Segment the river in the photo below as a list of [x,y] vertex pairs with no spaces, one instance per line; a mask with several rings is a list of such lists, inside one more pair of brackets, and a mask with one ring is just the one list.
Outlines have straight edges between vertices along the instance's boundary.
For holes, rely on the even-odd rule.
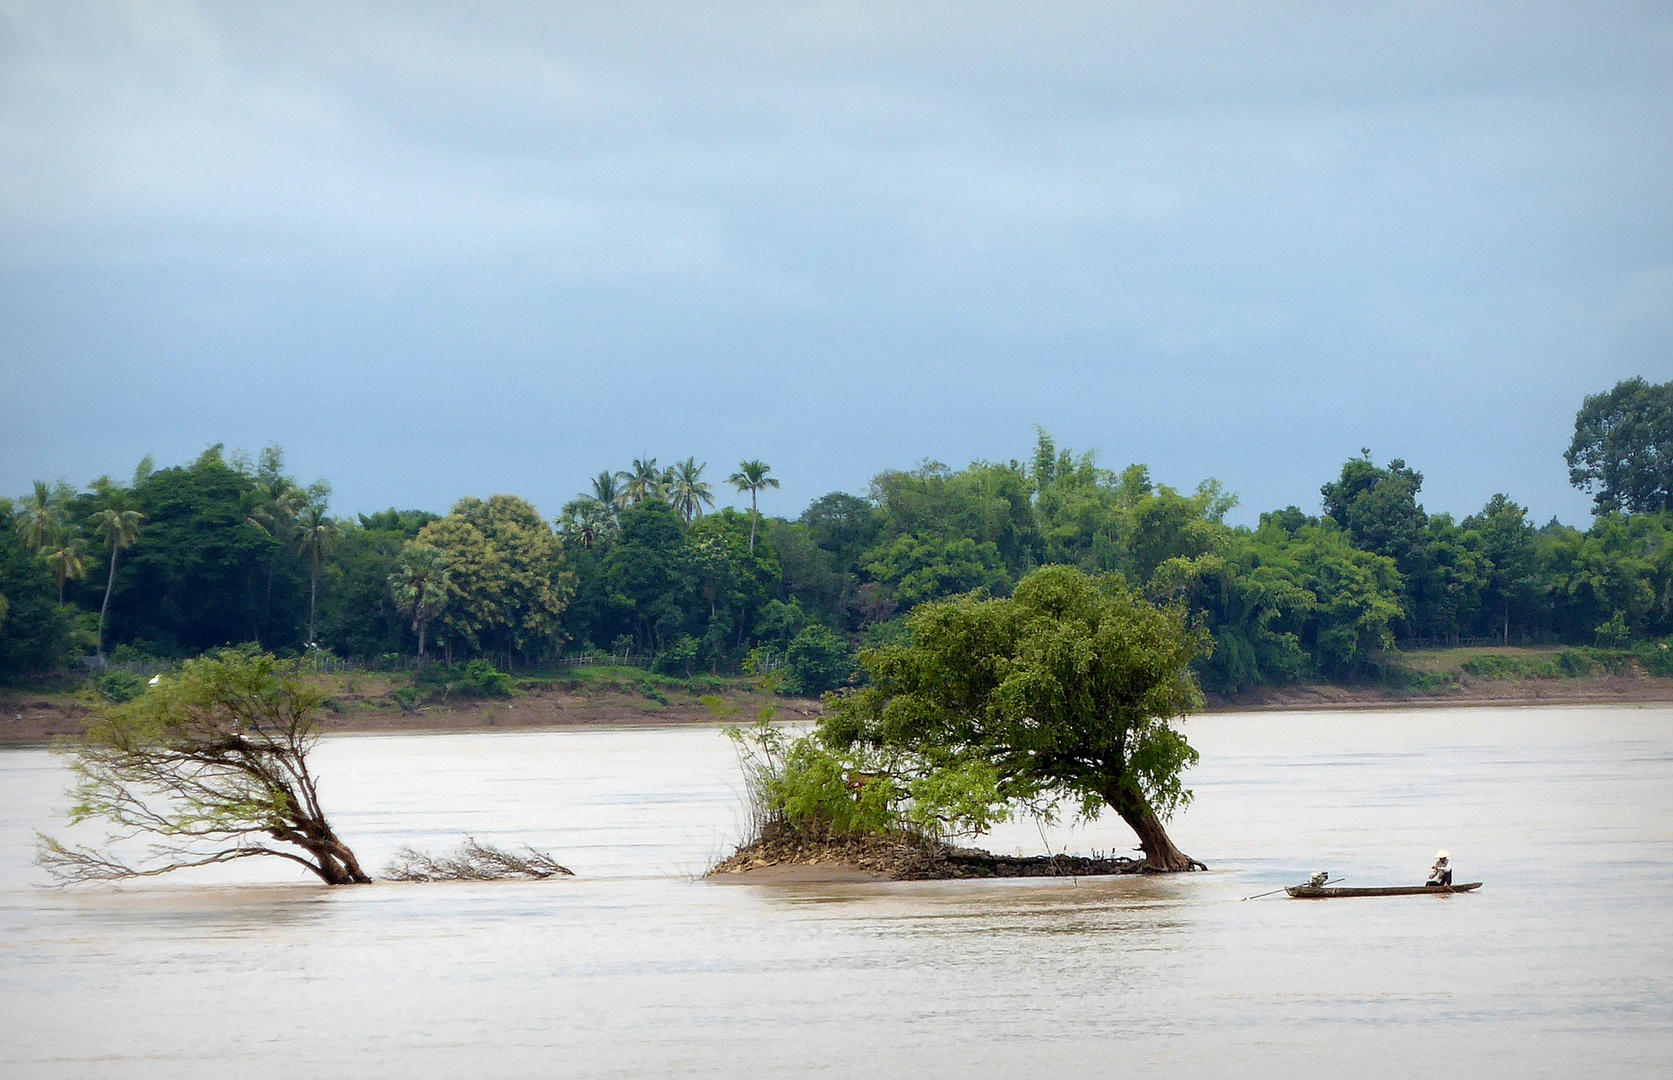
[[[31,861],[34,829],[62,834],[63,766],[44,749],[0,749],[0,1068],[5,1077],[886,1077],[1411,1075],[1443,1070],[1498,1076],[1666,1076],[1673,1072],[1673,708],[1653,707],[1215,715],[1185,725],[1203,760],[1190,776],[1197,797],[1169,831],[1210,873],[1153,878],[757,886],[715,885],[699,875],[736,842],[743,815],[733,749],[715,728],[574,730],[533,733],[329,737],[318,750],[328,813],[368,867],[381,866],[400,845],[448,849],[462,836],[549,849],[579,877],[545,882],[389,884],[333,890],[306,884],[275,859],[119,888],[45,889]],[[1475,895],[1338,901],[1240,900],[1325,868],[1358,884],[1420,883],[1438,846],[1450,848],[1461,879],[1486,882]],[[1123,850],[1133,842],[1116,818],[1078,829],[1010,823],[985,841],[993,851]]]

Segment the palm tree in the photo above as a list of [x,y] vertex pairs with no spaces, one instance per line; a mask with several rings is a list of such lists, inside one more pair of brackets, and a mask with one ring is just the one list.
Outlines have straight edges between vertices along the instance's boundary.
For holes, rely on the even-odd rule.
[[322,560],[331,551],[336,535],[336,524],[327,514],[330,486],[321,480],[307,490],[307,501],[298,522],[297,542],[299,550],[309,557],[311,570],[309,619],[306,644],[315,645],[315,633],[318,578]]
[[624,497],[627,505],[635,505],[649,498],[661,497],[663,487],[664,473],[657,468],[657,462],[654,457],[647,459],[634,459],[630,471],[618,472],[616,478],[626,483]]
[[[617,481],[627,476],[627,473],[612,473],[607,470],[602,472],[592,480],[593,491],[591,498],[603,506],[613,515],[627,501],[627,494]],[[582,495],[583,500],[590,496]]]
[[45,548],[62,523],[62,512],[60,501],[46,481],[35,480],[33,484],[33,491],[21,507],[22,512],[16,526],[19,538],[30,552],[38,554]]
[[119,501],[115,506],[107,507],[88,518],[96,534],[111,551],[106,590],[100,612],[96,642],[96,654],[102,659],[102,637],[114,584],[114,576],[119,551],[133,544],[139,534],[144,515],[137,511],[129,509],[121,509]]
[[271,607],[274,577],[280,556],[287,551],[294,536],[298,519],[306,505],[307,493],[281,472],[282,459],[271,446],[262,454],[262,468],[258,471],[254,485],[243,492],[240,497],[243,521],[275,542],[270,550],[263,604],[254,629],[254,637],[259,641]]
[[696,464],[693,456],[677,464],[670,471],[671,475],[668,485],[669,499],[676,512],[688,525],[702,515],[704,506],[714,506],[714,498],[711,485],[701,480],[701,475],[707,464]]
[[44,554],[44,559],[52,570],[58,590],[58,602],[64,604],[64,593],[67,582],[71,580],[82,580],[86,575],[88,564],[85,542],[79,537],[65,538],[56,548]]
[[769,476],[770,466],[757,459],[740,463],[740,470],[729,477],[727,481],[741,493],[747,491],[751,496],[751,527],[749,543],[749,552],[753,555],[757,521],[759,517],[757,502],[757,493],[768,488],[777,489],[780,485],[779,480]]
[[440,551],[430,544],[412,540],[403,546],[395,573],[389,577],[393,596],[399,610],[412,618],[412,627],[418,638],[418,669],[421,674],[425,658],[426,625],[445,607],[451,585],[450,574]]

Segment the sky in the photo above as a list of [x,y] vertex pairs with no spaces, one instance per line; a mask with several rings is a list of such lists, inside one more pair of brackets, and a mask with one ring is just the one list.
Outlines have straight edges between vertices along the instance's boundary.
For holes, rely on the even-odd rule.
[[1662,3],[700,3],[0,2],[0,493],[24,493],[32,480],[128,474],[143,454],[179,464],[215,442],[252,451],[279,442],[295,475],[332,481],[336,512],[448,507],[459,496],[519,493],[552,517],[602,469],[695,456],[719,487],[742,458],[765,459],[782,482],[761,509],[790,517],[832,489],[861,493],[880,469],[1029,457],[1036,424],[1114,469],[1145,462],[1158,480],[1185,489],[1214,476],[1242,498],[1234,522],[1289,503],[1317,512],[1320,486],[1363,448],[1421,470],[1425,506],[1462,517],[1502,490],[1545,519],[1585,524],[1590,500],[1569,485],[1563,458],[1582,399],[1630,376],[1673,380],[1673,5]]

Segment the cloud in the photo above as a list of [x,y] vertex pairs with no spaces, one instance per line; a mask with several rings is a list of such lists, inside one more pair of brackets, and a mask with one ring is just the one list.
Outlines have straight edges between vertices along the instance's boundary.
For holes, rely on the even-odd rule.
[[[1584,513],[1559,460],[1578,398],[1630,373],[1667,378],[1673,330],[1663,316],[1673,228],[1673,20],[1657,5],[1292,5],[461,4],[0,4],[0,396],[0,490],[33,476],[118,471],[145,450],[279,438],[364,508],[396,497],[436,507],[492,481],[552,502],[622,453],[773,457],[789,504],[927,454],[949,460],[1022,454],[1033,421],[1186,485],[1214,473],[1242,492],[1247,513],[1314,494],[1342,459],[1367,443],[1425,466],[1432,497],[1463,513],[1502,488],[1549,512]],[[45,367],[75,379],[78,409],[104,422],[90,442],[27,404],[54,384]],[[381,449],[411,433],[389,408],[429,423],[423,466]]]

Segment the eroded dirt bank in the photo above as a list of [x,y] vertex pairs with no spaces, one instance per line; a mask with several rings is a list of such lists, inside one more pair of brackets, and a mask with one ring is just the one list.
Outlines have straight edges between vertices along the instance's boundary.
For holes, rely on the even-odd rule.
[[[578,726],[665,726],[749,722],[768,704],[779,720],[811,719],[823,713],[819,701],[750,695],[726,702],[732,711],[720,715],[704,702],[670,699],[665,705],[628,694],[581,694],[551,691],[505,698],[430,703],[408,710],[381,701],[336,695],[319,723],[323,732],[371,732],[378,733],[548,729]],[[80,734],[91,720],[91,703],[74,695],[0,692],[0,745],[49,742],[55,736]]]

